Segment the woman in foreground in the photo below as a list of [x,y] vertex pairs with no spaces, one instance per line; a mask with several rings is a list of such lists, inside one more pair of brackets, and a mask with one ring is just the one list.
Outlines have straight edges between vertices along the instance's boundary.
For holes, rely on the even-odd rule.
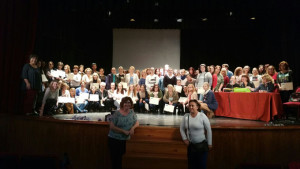
[[[180,128],[180,132],[183,140],[186,145],[187,145],[188,167],[190,169],[206,169],[207,163],[208,151],[212,149],[212,133],[210,124],[209,120],[205,114],[201,112],[200,107],[201,107],[197,100],[190,100],[189,103],[189,109],[190,113],[186,113],[183,118]],[[207,133],[207,136],[205,136],[205,133]]]
[[139,126],[139,122],[137,121],[137,117],[133,110],[132,111],[133,103],[131,98],[126,96],[126,97],[122,98],[120,105],[120,109],[115,111],[111,120],[110,125],[110,130],[108,136],[108,144],[110,152],[112,169],[121,169],[122,167],[122,158],[126,151],[126,140],[129,140],[131,135],[135,134],[134,133],[135,128]]

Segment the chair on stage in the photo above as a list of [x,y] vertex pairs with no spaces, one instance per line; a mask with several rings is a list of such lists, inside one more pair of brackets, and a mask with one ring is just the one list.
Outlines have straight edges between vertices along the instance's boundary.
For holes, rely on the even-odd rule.
[[286,116],[288,117],[287,115],[291,112],[296,112],[296,118],[297,122],[299,120],[300,112],[300,87],[298,87],[296,91],[292,94],[290,99],[289,102],[283,103],[284,108],[286,112]]

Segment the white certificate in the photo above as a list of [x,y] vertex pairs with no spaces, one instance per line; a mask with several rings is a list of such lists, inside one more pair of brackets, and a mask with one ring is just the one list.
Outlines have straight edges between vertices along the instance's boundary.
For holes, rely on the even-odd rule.
[[122,84],[123,88],[127,90],[127,83],[123,82],[119,82]]
[[100,84],[98,83],[90,83],[90,89],[94,86],[97,88],[95,89],[99,89]]
[[289,82],[285,83],[281,83],[281,89],[284,90],[293,90],[293,82]]
[[149,103],[155,105],[159,105],[160,98],[158,98],[150,97],[150,99]]
[[90,94],[90,101],[99,101],[99,95],[97,94]]
[[197,94],[204,94],[205,93],[205,89],[204,91],[203,87],[202,87],[197,90]]
[[145,103],[145,108],[148,112],[149,110],[149,104],[147,103]]
[[181,81],[181,85],[184,86],[186,85],[187,78],[185,78],[185,79]]
[[175,85],[175,90],[179,93],[183,92],[182,91],[182,86]]
[[54,70],[51,70],[51,75],[56,78],[60,77],[59,76],[59,72]]
[[66,77],[65,76],[65,72],[61,70],[59,70],[57,71],[59,76],[62,78]]
[[255,88],[259,87],[260,84],[259,81],[252,81],[255,87]]
[[79,104],[80,104],[84,103],[85,99],[81,97],[77,97],[76,99],[76,103]]
[[174,108],[175,108],[173,105],[165,104],[164,111],[173,113],[174,112]]
[[89,97],[89,93],[80,93],[80,98],[87,100]]
[[67,79],[69,80],[73,80],[74,74],[70,73],[70,75],[69,73]]
[[182,103],[181,102],[185,103],[187,99],[187,97],[180,97],[178,101],[178,102]]
[[42,74],[41,78],[42,76],[42,82],[48,82],[48,80],[45,75],[46,74]]

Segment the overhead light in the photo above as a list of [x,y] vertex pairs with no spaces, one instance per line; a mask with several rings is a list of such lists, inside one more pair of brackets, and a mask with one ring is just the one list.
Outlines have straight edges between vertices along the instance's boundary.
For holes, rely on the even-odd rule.
[[157,2],[156,1],[154,5],[156,6],[159,6],[159,3]]
[[208,18],[202,18],[200,19],[204,22],[208,20]]
[[108,16],[111,16],[111,11],[108,11]]
[[159,19],[155,18],[157,19],[154,19],[154,22],[159,22]]
[[182,22],[184,20],[182,18],[178,18],[177,21],[178,22]]
[[255,17],[251,17],[250,20],[255,20],[256,18]]
[[135,22],[135,19],[133,18],[130,19],[131,22]]
[[230,11],[229,14],[229,16],[232,16],[233,14],[234,13]]
[[130,3],[130,1],[128,0],[125,1],[128,3]]

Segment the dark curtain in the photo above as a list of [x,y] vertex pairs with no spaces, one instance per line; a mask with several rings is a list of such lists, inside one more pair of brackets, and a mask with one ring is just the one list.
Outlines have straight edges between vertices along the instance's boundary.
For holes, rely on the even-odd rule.
[[20,87],[21,78],[20,77],[22,68],[25,63],[29,61],[28,56],[32,53],[34,46],[36,27],[38,4],[38,0],[0,0],[0,9],[1,13],[0,18],[0,44],[1,66],[1,100],[0,113],[11,113],[19,111],[20,104],[21,102],[20,98],[21,94]]

